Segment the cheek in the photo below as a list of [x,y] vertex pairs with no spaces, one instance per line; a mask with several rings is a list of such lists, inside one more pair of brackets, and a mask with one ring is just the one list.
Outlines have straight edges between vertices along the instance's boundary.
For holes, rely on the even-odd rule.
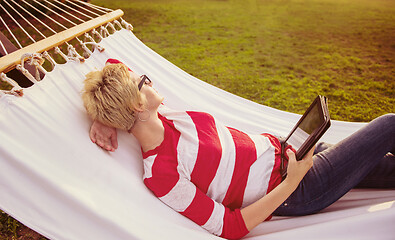
[[155,106],[161,103],[163,99],[163,97],[158,94],[155,90],[151,88],[150,90],[145,93],[146,98],[148,103],[153,106],[154,104]]
[[162,102],[163,98],[160,94],[155,91],[153,94],[153,96],[156,102],[159,104]]

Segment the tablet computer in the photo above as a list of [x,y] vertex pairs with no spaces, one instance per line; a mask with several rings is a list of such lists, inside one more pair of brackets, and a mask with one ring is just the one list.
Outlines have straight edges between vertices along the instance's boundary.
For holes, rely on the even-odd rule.
[[317,96],[317,97],[303,115],[292,130],[285,140],[286,144],[291,145],[296,151],[296,159],[301,160],[306,154],[317,142],[327,130],[330,126],[330,118],[328,110],[327,102],[327,98],[323,96]]

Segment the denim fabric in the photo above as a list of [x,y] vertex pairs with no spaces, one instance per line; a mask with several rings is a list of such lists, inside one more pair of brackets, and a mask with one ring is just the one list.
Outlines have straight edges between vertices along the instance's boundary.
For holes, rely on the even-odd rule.
[[374,120],[358,131],[349,137],[335,145],[322,144],[318,144],[315,153],[313,157],[314,165],[308,172],[295,191],[273,214],[290,216],[305,215],[315,213],[325,208],[333,203],[354,187],[395,188],[395,159],[393,154],[395,149],[395,114],[387,114]]

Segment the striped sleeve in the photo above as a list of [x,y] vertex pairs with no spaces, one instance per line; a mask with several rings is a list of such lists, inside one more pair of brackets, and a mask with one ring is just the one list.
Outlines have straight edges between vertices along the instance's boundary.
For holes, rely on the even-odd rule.
[[204,228],[208,231],[216,235],[229,239],[237,239],[242,237],[248,233],[247,229],[239,209],[232,210],[226,207],[210,198],[200,190],[191,182],[185,178],[180,178],[173,188],[165,195],[158,198],[167,205]]

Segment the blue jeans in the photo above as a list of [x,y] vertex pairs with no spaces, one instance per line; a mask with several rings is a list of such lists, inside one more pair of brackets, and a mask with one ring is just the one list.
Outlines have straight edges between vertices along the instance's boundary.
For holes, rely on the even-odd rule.
[[289,216],[305,215],[315,213],[325,208],[333,203],[354,187],[395,188],[395,156],[391,153],[395,153],[395,114],[387,114],[374,120],[358,131],[344,140],[335,145],[331,146],[324,144],[317,144],[316,153],[313,157],[314,165],[308,172],[297,188],[291,195],[274,213],[274,215]]

